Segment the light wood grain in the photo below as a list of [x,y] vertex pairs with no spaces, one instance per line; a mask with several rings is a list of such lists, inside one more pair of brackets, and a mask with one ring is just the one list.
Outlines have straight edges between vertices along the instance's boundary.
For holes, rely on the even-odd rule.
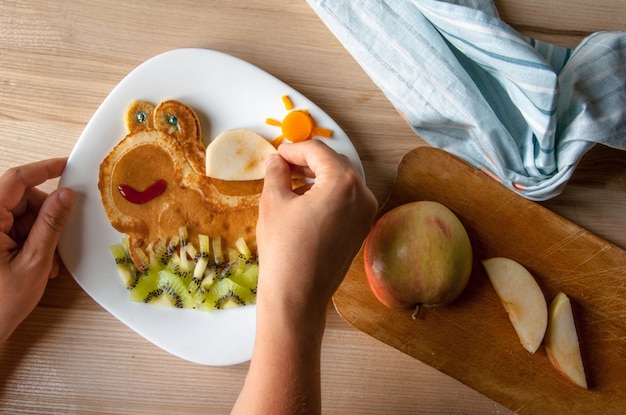
[[[362,159],[368,183],[381,203],[386,199],[401,156],[424,142],[409,129],[387,100],[303,0],[271,0],[148,2],[70,0],[59,2],[7,0],[0,2],[0,171],[17,164],[69,154],[86,123],[113,87],[137,65],[164,51],[184,47],[199,47],[219,50],[251,62],[299,90],[332,116],[352,139]],[[22,414],[227,413],[243,381],[248,364],[224,368],[202,367],[177,359],[145,341],[94,303],[66,272],[50,283],[41,305],[0,349],[0,413]],[[509,413],[505,408],[468,387],[421,362],[349,326],[330,308],[323,350],[322,377],[325,414],[384,413],[467,414]],[[565,193],[545,205],[622,247],[626,247],[626,223],[622,213],[626,204],[626,168],[622,153],[598,147],[585,157]],[[526,33],[573,47],[585,34],[598,30],[624,30],[625,1],[498,1],[502,17]],[[57,185],[54,180],[41,187],[49,191]]]

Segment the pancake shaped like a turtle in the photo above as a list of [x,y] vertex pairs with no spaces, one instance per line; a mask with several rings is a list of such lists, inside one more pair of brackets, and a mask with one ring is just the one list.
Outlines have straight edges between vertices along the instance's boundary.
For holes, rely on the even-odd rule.
[[186,227],[190,241],[196,243],[198,234],[221,237],[225,247],[233,246],[238,238],[243,237],[251,246],[255,246],[256,236],[255,231],[262,180],[234,181],[223,181],[205,176],[205,151],[199,119],[193,109],[179,101],[169,100],[156,105],[142,101],[136,101],[128,107],[125,117],[125,122],[128,133],[113,149],[100,165],[98,186],[106,213],[113,227],[128,236],[130,246],[144,248],[163,239],[168,239],[178,235],[180,227]]

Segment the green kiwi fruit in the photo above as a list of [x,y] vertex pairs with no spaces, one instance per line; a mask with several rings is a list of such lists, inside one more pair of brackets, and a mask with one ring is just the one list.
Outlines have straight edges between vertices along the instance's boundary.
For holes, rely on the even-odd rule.
[[218,265],[217,270],[218,268],[218,274],[217,278],[220,280],[225,278],[229,278],[232,274],[235,267],[234,266],[235,264],[231,262],[225,262],[223,263]]
[[212,239],[212,244],[213,250],[214,260],[216,264],[220,264],[225,261],[224,260],[224,259],[221,242],[221,238],[218,234],[218,236],[214,236]]
[[137,246],[132,252],[131,257],[132,259],[134,257],[133,261],[135,265],[140,273],[144,274],[148,272],[153,268],[149,257],[143,249]]
[[236,247],[239,252],[237,256],[231,255],[232,260],[231,261],[232,265],[229,278],[235,282],[251,290],[256,294],[256,290],[258,281],[258,259],[254,256],[252,254],[244,239],[240,238],[235,242]]
[[246,263],[244,267],[240,269],[238,268],[237,272],[233,273],[229,278],[233,281],[255,292],[257,287],[258,279],[258,264],[254,263]]
[[187,270],[192,267],[188,263],[187,250],[187,246],[189,243],[187,231],[186,227],[179,228],[179,232],[180,244],[179,243],[180,252],[178,257],[180,260],[180,264],[183,269]]
[[165,239],[161,239],[154,245],[153,252],[153,256],[151,260],[152,263],[162,267],[166,266],[170,260],[171,256],[171,253],[168,254],[168,244]]
[[130,288],[134,287],[137,283],[139,278],[142,274],[135,266],[130,256],[122,244],[111,245],[110,250],[115,260],[117,271],[125,286],[125,287]]
[[217,264],[209,264],[205,270],[203,274],[202,279],[200,283],[202,289],[208,291],[214,282],[219,279],[220,269]]
[[162,259],[162,264],[164,261],[164,265],[168,263],[171,259],[174,254],[175,253],[179,243],[180,239],[178,236],[173,236],[170,240],[167,246],[166,253],[165,253],[163,258]]
[[252,254],[243,237],[236,241],[235,248],[223,248],[221,238],[217,236],[210,239],[207,235],[198,235],[198,248],[189,240],[186,227],[180,227],[179,234],[169,239],[162,239],[144,249],[138,248],[130,249],[127,237],[123,237],[121,243],[110,247],[110,251],[116,263],[117,270],[132,300],[181,308],[199,308],[205,310],[212,310],[251,304],[256,301],[256,290],[258,279],[258,259]]
[[158,272],[152,272],[147,274],[140,277],[134,287],[130,288],[130,298],[135,301],[143,302],[149,297],[150,293],[154,292],[158,290],[159,284],[159,276]]
[[231,307],[252,304],[255,302],[256,298],[255,294],[251,292],[251,290],[227,278],[225,278],[213,284],[207,293],[206,291],[200,308],[209,310],[229,308]]
[[194,257],[195,262],[196,260],[196,265],[193,276],[194,280],[201,281],[203,275],[205,271],[208,264],[209,258],[209,238],[207,235],[199,234],[198,237],[200,249]]
[[162,270],[156,273],[152,272],[142,277],[136,285],[131,291],[130,295],[133,300],[147,303],[170,306],[177,308],[194,308],[194,302],[192,297],[188,292],[187,288],[178,276],[166,270]]
[[250,250],[244,238],[239,238],[235,243],[235,245],[237,249],[240,253],[246,259],[250,258],[252,255]]
[[176,275],[181,279],[187,284],[188,284],[192,277],[193,273],[193,269],[189,266],[190,264],[188,260],[186,267],[178,260],[173,260],[166,265],[164,269]]

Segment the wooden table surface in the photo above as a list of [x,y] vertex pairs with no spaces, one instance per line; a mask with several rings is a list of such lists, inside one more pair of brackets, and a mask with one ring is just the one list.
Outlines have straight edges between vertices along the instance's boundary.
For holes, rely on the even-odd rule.
[[[7,0],[0,2],[0,172],[15,165],[46,158],[68,155],[89,119],[113,87],[136,66],[155,55],[175,48],[198,47],[218,50],[242,58],[281,79],[313,100],[342,126],[361,155],[368,183],[382,204],[389,190],[400,158],[412,148],[426,143],[412,132],[381,93],[304,1],[269,0],[149,2],[67,0],[62,2]],[[205,367],[186,362],[159,349],[119,322],[84,293],[66,271],[50,283],[40,305],[0,349],[0,413],[95,414],[150,413],[228,413],[241,387],[249,364],[226,367]],[[350,327],[330,308],[322,358],[323,406],[324,413],[355,413],[502,414],[509,410],[424,364]],[[584,157],[563,194],[543,205],[622,248],[626,248],[626,159],[623,152],[597,146]],[[503,19],[525,34],[570,47],[595,30],[625,30],[626,1],[502,0],[496,2]],[[54,180],[41,187],[49,192],[57,186]]]

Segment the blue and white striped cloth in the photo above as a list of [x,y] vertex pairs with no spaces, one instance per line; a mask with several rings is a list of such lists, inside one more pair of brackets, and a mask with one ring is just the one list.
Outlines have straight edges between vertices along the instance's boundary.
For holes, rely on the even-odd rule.
[[544,200],[559,194],[585,152],[597,143],[626,150],[626,32],[602,32],[591,35],[573,50],[524,37],[500,19],[492,0],[307,0],[313,9],[419,135],[431,144],[447,150],[488,173],[511,189],[532,200]]

